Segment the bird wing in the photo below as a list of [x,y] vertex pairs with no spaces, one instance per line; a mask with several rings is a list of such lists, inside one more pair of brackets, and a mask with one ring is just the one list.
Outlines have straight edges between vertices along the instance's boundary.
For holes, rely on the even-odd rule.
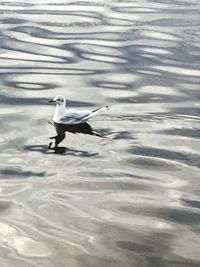
[[59,119],[59,122],[65,124],[77,124],[85,122],[94,116],[95,116],[102,111],[107,110],[108,110],[108,106],[104,106],[106,107],[99,108],[95,110],[91,111],[92,110],[80,110],[70,109],[66,110],[65,114]]
[[84,117],[82,119],[83,122],[88,120],[94,116],[95,116],[102,111],[109,110],[109,107],[108,106],[104,106],[104,107],[99,108],[95,110],[94,110],[88,114]]
[[82,110],[78,111],[80,110],[68,109],[70,110],[66,110],[65,114],[60,118],[60,123],[67,124],[76,124],[81,123],[83,118],[91,114],[93,112],[90,110]]

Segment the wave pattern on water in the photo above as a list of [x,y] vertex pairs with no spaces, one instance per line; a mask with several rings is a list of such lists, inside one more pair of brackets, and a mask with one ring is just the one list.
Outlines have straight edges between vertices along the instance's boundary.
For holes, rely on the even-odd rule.
[[[0,262],[3,267],[70,266],[79,267],[98,266],[196,267],[200,264],[199,249],[200,245],[199,230],[199,176],[200,158],[199,127],[200,39],[200,4],[198,0],[176,0],[108,1],[104,0],[86,1],[62,0],[57,1],[43,0],[1,1],[0,6],[0,118],[1,130],[0,143],[1,151],[0,174]],[[96,137],[67,135],[63,155],[57,155],[47,149],[48,139],[54,130],[45,123],[52,115],[53,109],[46,101],[57,94],[62,94],[67,97],[69,107],[95,107],[107,104],[112,107],[109,113],[103,114],[91,122],[92,126],[107,136],[104,140]]]

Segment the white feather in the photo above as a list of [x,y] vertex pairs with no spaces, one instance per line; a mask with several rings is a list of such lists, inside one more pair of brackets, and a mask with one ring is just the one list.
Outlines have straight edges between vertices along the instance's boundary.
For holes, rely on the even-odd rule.
[[56,123],[69,124],[77,124],[85,122],[98,114],[102,111],[106,110],[109,108],[107,106],[105,107],[100,108],[93,111],[89,110],[84,110],[70,109],[66,109],[65,104],[66,106],[66,101],[65,97],[58,95],[60,96],[56,96],[53,101],[57,103],[55,110],[53,118],[53,121]]

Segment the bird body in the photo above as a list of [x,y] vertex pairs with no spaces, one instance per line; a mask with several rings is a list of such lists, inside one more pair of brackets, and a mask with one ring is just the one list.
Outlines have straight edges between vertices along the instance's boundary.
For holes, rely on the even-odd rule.
[[[56,136],[49,138],[51,139],[55,139],[55,148],[57,148],[59,143],[65,138],[65,132],[77,133],[81,133],[85,134],[94,135],[101,137],[103,137],[101,135],[93,131],[91,127],[87,122],[89,119],[95,116],[99,113],[104,110],[108,110],[108,106],[103,107],[92,111],[88,110],[66,109],[66,100],[64,96],[59,95],[54,98],[55,99],[48,101],[51,102],[56,103],[56,106],[53,117],[53,121],[49,124],[53,124],[56,130],[57,134]],[[51,144],[50,142],[49,147],[51,150],[52,142]]]
[[88,120],[99,113],[100,112],[104,110],[106,110],[109,108],[106,106],[92,111],[90,110],[84,110],[70,109],[66,109],[66,100],[64,96],[59,95],[49,102],[54,102],[56,103],[56,107],[54,113],[53,120],[55,123],[70,124],[77,124],[86,122]]

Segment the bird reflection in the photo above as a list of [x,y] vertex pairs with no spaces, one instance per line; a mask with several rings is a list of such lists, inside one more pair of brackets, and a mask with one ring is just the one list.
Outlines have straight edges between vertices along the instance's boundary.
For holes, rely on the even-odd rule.
[[86,134],[90,135],[94,135],[100,137],[102,137],[99,133],[95,132],[89,124],[85,122],[84,123],[76,124],[69,124],[55,123],[54,121],[50,121],[47,123],[49,123],[55,127],[57,135],[49,138],[52,140],[55,140],[55,144],[53,147],[53,142],[50,142],[48,146],[49,150],[53,150],[57,153],[64,153],[66,148],[64,147],[58,147],[59,144],[64,140],[66,136],[65,133],[68,132],[75,134],[78,133]]
[[[73,149],[62,146],[63,147],[53,147],[49,149],[54,152],[56,154],[61,154],[70,156],[85,157],[91,157],[95,156],[95,157],[99,155],[99,154],[94,152],[94,153],[82,150]],[[25,148],[24,149],[28,151],[32,151],[37,152],[35,151],[45,154],[50,154],[52,153],[48,150],[47,146],[43,145],[27,145],[23,147]]]

